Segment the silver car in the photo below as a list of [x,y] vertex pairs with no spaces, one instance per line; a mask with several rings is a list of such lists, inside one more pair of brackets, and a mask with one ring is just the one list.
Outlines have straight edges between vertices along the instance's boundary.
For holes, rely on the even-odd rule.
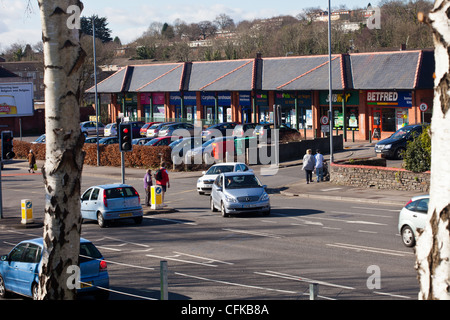
[[423,195],[414,197],[410,200],[400,212],[399,216],[398,229],[403,241],[404,245],[408,247],[412,247],[415,246],[418,235],[419,230],[425,229],[424,228],[428,219],[427,215],[428,211],[429,195]]
[[265,215],[269,215],[271,209],[269,196],[265,190],[266,186],[261,184],[258,178],[251,172],[231,172],[227,173],[221,173],[216,179],[213,185],[210,200],[210,205],[213,212],[220,210],[223,217],[227,217],[230,215],[251,212],[259,212]]

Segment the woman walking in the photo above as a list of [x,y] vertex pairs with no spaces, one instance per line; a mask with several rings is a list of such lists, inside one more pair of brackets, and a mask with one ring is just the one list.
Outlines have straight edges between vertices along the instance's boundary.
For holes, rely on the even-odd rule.
[[308,185],[311,181],[312,183],[312,173],[314,169],[315,163],[315,159],[313,155],[312,154],[312,150],[310,149],[309,148],[303,158],[303,163],[302,170],[304,170],[305,171],[306,181]]

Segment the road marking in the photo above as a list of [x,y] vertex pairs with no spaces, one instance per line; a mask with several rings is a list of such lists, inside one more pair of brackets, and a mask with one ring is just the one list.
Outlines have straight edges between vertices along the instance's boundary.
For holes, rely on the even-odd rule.
[[180,220],[171,219],[165,218],[159,218],[144,216],[145,219],[149,219],[160,220],[164,221],[171,222],[178,224],[183,224],[196,226],[199,224],[192,222],[188,222]]
[[390,218],[395,218],[392,216],[387,216],[372,214],[361,213],[351,212],[333,211],[331,211],[331,213],[342,214],[356,215],[367,216],[373,217]]
[[384,211],[397,212],[397,213],[402,209],[391,209],[375,208],[359,207],[353,207],[351,208],[358,209],[371,210]]
[[264,273],[254,272],[254,273],[262,275],[270,276],[275,277],[292,280],[301,282],[314,283],[325,286],[338,288],[350,290],[354,290],[356,288],[331,283],[307,278],[291,275],[278,272],[266,270],[266,273]]
[[339,243],[334,243],[336,244],[325,244],[328,246],[335,247],[352,250],[359,251],[371,252],[376,253],[384,254],[388,255],[399,256],[414,255],[414,253],[401,251],[387,249],[370,247],[356,245]]
[[198,256],[184,253],[177,252],[173,252],[180,255],[183,255],[200,259],[207,260],[209,264],[209,262],[218,262],[223,264],[234,265],[234,263],[227,262],[219,260],[208,258]]
[[225,228],[221,230],[227,231],[231,231],[230,232],[247,234],[251,235],[264,237],[275,238],[279,239],[283,237],[275,235],[260,232],[243,230],[229,229],[225,229]]
[[387,226],[387,224],[375,223],[376,222],[362,221],[346,221],[346,223],[353,224],[361,224],[372,225]]
[[283,293],[292,294],[297,294],[297,292],[293,291],[282,290],[255,286],[236,283],[226,281],[216,280],[191,275],[175,272],[175,274],[180,276],[192,278],[200,280],[218,283],[228,285],[242,287],[261,290],[272,291]]
[[378,232],[363,230],[358,230],[358,232],[362,233],[377,234],[378,234]]
[[375,292],[375,291],[372,293],[380,295],[384,295],[394,297],[396,298],[411,299],[411,297],[400,295],[393,294],[380,292]]

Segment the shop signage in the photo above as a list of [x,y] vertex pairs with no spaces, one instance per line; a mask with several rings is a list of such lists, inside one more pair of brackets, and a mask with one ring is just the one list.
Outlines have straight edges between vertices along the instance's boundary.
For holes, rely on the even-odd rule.
[[[185,105],[194,105],[194,107],[197,103],[196,98],[196,93],[194,92],[186,92],[183,94],[184,104]],[[174,93],[170,93],[170,104],[174,106],[181,106],[181,102],[182,98],[180,92],[176,92]]]
[[231,93],[229,92],[219,92],[218,95],[218,105],[223,106],[231,106]]
[[0,117],[10,117],[31,116],[34,114],[33,93],[33,83],[4,83],[0,85]]
[[216,97],[214,92],[202,92],[201,95],[201,104],[204,106],[215,106]]
[[266,92],[257,92],[256,95],[256,104],[259,106],[269,106],[268,95],[268,93]]
[[[332,97],[332,105],[335,106],[341,106],[344,101],[346,105],[359,105],[359,93],[356,91],[345,92],[345,94],[341,91],[337,91],[339,92],[333,92]],[[327,91],[323,91],[321,92],[320,93],[320,105],[327,106],[329,105],[329,92]]]
[[412,107],[412,91],[367,91],[367,104],[373,106],[399,107],[403,107],[407,108]]
[[251,106],[251,92],[247,91],[243,92],[239,92],[239,105],[242,106]]
[[[165,103],[165,94],[163,93],[141,93],[140,96],[141,104],[144,105],[150,105],[150,98],[152,98],[153,105],[164,105]],[[126,98],[126,104],[129,105],[133,105],[137,103],[137,95],[135,94],[127,94],[125,100]]]
[[297,97],[297,103],[298,107],[310,107],[312,102],[311,93],[309,92],[298,93],[294,92],[277,92],[275,95],[275,104],[279,105],[283,107],[290,107],[294,108],[295,106],[295,100]]

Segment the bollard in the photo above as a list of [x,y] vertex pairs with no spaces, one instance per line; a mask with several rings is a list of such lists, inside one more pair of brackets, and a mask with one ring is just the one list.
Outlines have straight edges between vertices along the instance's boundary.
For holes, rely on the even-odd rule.
[[33,214],[32,201],[27,199],[21,201],[21,206],[22,218],[21,223],[27,225],[25,224],[30,224],[34,222],[33,219]]
[[167,261],[161,261],[160,264],[160,278],[161,286],[160,284],[161,290],[161,300],[168,300],[168,266]]
[[310,285],[310,300],[316,300],[318,295],[319,287],[318,289],[318,285],[317,283],[313,283],[311,284]]
[[158,185],[151,187],[151,207],[153,210],[160,209],[162,206],[162,187]]

